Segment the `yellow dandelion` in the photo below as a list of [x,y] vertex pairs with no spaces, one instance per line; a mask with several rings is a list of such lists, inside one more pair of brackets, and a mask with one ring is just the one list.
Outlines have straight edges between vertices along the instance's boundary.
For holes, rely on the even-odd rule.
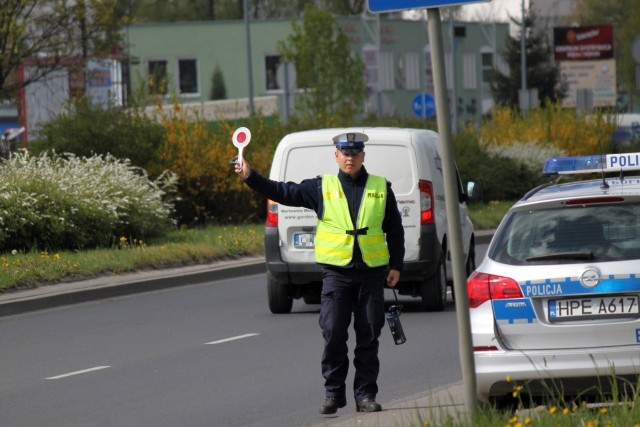
[[518,421],[518,417],[516,416],[512,416],[509,420],[509,424],[513,424],[517,422]]
[[505,379],[507,383],[508,382],[511,382],[511,376],[509,375],[507,375]]
[[599,412],[604,415],[605,414],[608,412],[607,408],[603,407],[601,407]]
[[523,424],[520,422],[518,422],[513,425],[516,427],[523,427]]
[[127,238],[123,236],[121,236],[119,240],[122,242],[126,242],[127,240]]
[[594,421],[590,420],[588,420],[586,424],[586,427],[595,427],[595,425]]
[[566,407],[562,409],[562,413],[563,415],[567,415],[570,411],[569,408]]
[[551,414],[555,414],[557,412],[557,408],[556,406],[552,406],[552,407],[548,409],[550,410],[548,412]]
[[532,420],[530,417],[525,417],[524,422],[525,425],[527,425],[531,424]]
[[426,420],[424,420],[422,426],[425,427],[429,427],[429,422]]
[[55,253],[57,254],[54,254],[54,258],[57,260],[60,260],[61,259],[61,255],[59,253]]

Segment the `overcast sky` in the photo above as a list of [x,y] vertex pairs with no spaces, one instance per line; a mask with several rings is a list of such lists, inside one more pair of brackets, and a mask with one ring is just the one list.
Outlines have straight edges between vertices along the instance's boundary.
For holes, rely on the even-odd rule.
[[[483,2],[473,3],[462,6],[462,12],[465,18],[469,20],[479,20],[483,21],[489,19],[504,22],[509,22],[509,16],[521,17],[522,7],[522,0],[493,0],[489,2]],[[525,8],[528,9],[529,5],[529,1],[525,0]]]

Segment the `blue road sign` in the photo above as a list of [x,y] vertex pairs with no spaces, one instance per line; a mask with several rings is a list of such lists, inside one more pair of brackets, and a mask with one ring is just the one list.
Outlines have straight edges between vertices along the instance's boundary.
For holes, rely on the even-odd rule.
[[401,10],[425,8],[446,7],[446,6],[461,5],[472,3],[487,2],[492,0],[369,0],[368,3],[369,10],[372,12],[388,12]]
[[413,111],[418,117],[427,118],[432,117],[435,113],[435,102],[433,96],[427,93],[420,93],[413,99],[412,104]]

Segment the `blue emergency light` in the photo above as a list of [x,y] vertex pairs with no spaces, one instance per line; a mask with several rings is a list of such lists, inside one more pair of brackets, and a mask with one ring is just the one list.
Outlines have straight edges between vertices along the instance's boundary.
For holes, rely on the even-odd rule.
[[543,170],[543,174],[548,175],[561,175],[576,174],[599,173],[609,173],[623,171],[640,171],[640,153],[621,153],[619,154],[593,155],[587,156],[564,157],[550,158],[546,160]]

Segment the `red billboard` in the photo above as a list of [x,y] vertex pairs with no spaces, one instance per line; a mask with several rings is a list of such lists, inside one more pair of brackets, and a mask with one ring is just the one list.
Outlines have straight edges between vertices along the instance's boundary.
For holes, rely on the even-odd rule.
[[554,28],[554,56],[556,61],[576,61],[613,59],[613,27],[610,25],[601,25],[599,26],[565,27],[558,27]]

